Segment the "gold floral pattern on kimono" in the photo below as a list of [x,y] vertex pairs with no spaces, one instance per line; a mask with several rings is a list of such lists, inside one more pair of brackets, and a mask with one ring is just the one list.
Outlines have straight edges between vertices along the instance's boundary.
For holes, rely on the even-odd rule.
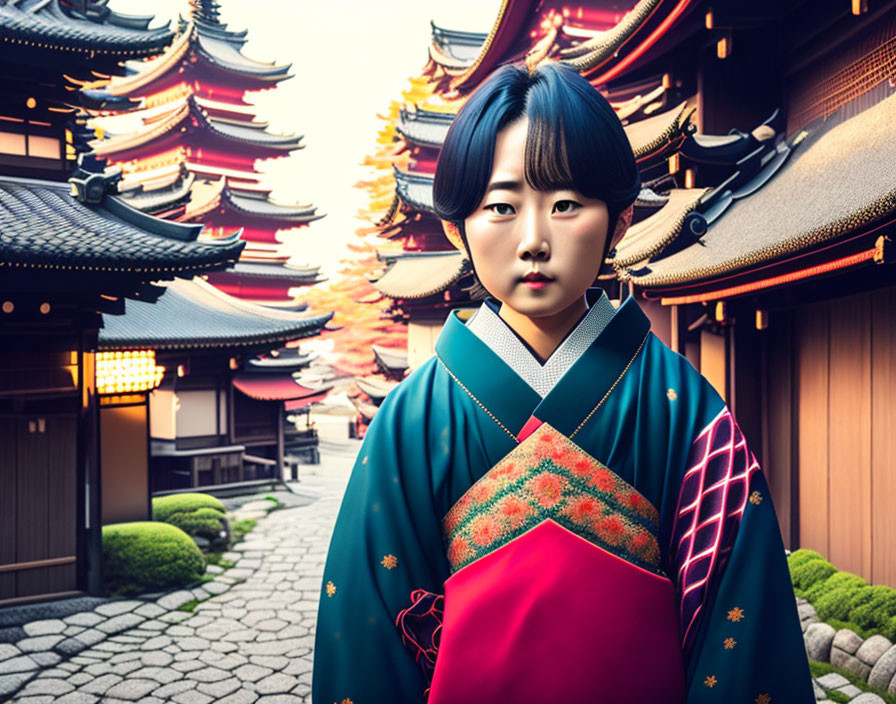
[[647,499],[612,471],[549,425],[545,423],[476,482],[449,511],[442,523],[452,573],[460,569],[534,527],[546,519],[550,519],[606,550],[655,573],[660,573],[660,552],[658,542],[658,511]]

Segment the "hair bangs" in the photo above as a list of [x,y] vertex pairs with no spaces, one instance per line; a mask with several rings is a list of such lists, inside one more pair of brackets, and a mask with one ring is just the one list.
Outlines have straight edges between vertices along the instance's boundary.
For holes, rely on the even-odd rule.
[[530,112],[527,138],[525,147],[524,172],[526,181],[531,188],[541,191],[566,190],[576,190],[576,181],[571,173],[562,121],[545,119],[547,116],[533,116]]

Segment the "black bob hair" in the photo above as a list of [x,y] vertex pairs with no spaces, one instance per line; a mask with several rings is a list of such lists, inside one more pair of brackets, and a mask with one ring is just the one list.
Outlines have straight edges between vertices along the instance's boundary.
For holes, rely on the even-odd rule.
[[476,210],[484,195],[492,172],[495,142],[499,131],[524,116],[529,120],[525,152],[525,179],[532,188],[543,191],[572,189],[587,197],[600,199],[607,204],[609,218],[608,247],[619,214],[632,204],[640,191],[641,180],[630,143],[618,117],[605,98],[574,69],[559,63],[545,63],[531,73],[522,63],[504,65],[492,73],[473,93],[454,119],[440,152],[433,187],[434,210],[439,217],[456,225],[466,246],[463,221]]

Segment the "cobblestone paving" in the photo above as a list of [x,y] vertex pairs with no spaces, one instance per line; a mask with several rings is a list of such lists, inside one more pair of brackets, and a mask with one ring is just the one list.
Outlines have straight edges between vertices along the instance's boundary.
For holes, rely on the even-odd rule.
[[[236,566],[222,574],[224,580],[203,585],[205,590],[220,592],[199,603],[191,614],[177,608],[195,597],[192,591],[177,591],[153,600],[118,600],[60,619],[44,619],[23,625],[27,637],[15,643],[0,643],[0,701],[21,704],[115,704],[122,702],[197,704],[288,704],[310,702],[313,644],[321,577],[332,527],[359,442],[346,440],[345,425],[340,423],[336,441],[323,441],[321,467],[302,467],[302,480],[295,489],[315,493],[320,497],[308,506],[280,509],[259,520],[254,530],[235,549]],[[79,639],[78,653],[66,658],[61,644],[68,639]],[[225,580],[243,580],[230,586]]]

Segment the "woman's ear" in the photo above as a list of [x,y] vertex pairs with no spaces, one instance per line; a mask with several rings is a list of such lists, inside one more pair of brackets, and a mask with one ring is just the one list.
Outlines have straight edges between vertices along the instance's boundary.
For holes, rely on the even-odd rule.
[[631,205],[621,212],[617,218],[613,235],[609,244],[609,250],[613,250],[625,235],[631,223],[633,214],[633,205]]
[[455,223],[447,220],[442,220],[441,222],[444,233],[451,244],[457,249],[463,253],[469,255],[465,246],[458,227]]

